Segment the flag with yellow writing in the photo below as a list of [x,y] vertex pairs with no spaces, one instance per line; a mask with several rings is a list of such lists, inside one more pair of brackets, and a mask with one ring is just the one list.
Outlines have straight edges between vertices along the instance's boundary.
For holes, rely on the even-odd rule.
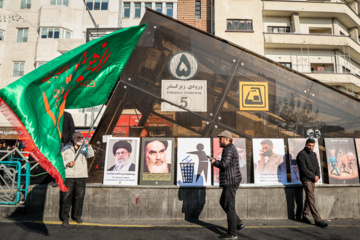
[[142,25],[122,29],[95,40],[91,41],[72,50],[58,57],[36,69],[0,90],[0,110],[7,118],[18,133],[25,144],[27,149],[41,166],[54,177],[62,192],[67,190],[64,184],[65,178],[65,171],[60,151],[60,147],[62,132],[62,122],[65,109],[84,108],[105,104],[119,77],[124,67],[146,26]]

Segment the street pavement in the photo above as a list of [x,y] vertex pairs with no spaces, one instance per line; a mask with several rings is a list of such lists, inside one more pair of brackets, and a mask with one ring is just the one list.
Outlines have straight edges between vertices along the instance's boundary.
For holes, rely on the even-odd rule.
[[[26,240],[31,239],[84,239],[88,240],[97,239],[179,239],[205,239],[207,240],[216,239],[226,231],[226,221],[197,221],[193,222],[185,221],[147,221],[143,220],[114,222],[103,220],[96,222],[91,222],[85,221],[81,224],[71,221],[69,227],[63,227],[58,219],[48,219],[40,220],[20,218],[21,219],[0,218],[0,239],[22,239]],[[238,232],[238,239],[272,239],[276,240],[289,239],[314,239],[318,240],[341,239],[360,239],[360,219],[348,219],[344,220],[327,220],[329,227],[324,229],[292,220],[252,220],[244,221],[246,227]]]

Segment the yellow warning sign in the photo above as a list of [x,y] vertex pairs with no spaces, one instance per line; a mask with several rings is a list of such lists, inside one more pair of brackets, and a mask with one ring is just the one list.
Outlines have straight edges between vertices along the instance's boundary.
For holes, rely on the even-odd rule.
[[268,101],[268,83],[266,82],[240,82],[239,85],[239,90],[240,88],[239,94],[240,94],[239,98],[240,102],[240,110],[255,111],[267,111],[269,110]]

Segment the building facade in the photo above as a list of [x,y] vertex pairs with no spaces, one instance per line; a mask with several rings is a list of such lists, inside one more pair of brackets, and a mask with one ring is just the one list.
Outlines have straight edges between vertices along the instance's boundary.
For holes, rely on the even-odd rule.
[[303,73],[353,95],[358,97],[360,93],[360,47],[359,36],[360,22],[358,1],[342,0],[320,0],[316,1],[308,0],[299,1],[295,0],[230,0],[226,1],[214,0],[214,34],[271,59],[290,68]]
[[[66,52],[86,42],[86,32],[88,28],[113,28],[113,29],[137,25],[140,21],[145,12],[146,7],[150,8],[174,18],[177,18],[177,0],[150,1],[130,0],[132,1],[116,0],[86,0],[86,2],[74,0],[0,0],[0,88],[1,88],[15,81],[36,68],[44,64]],[[73,115],[76,126],[83,127],[90,126],[96,115],[99,109],[93,109],[69,110]],[[0,119],[0,127],[10,127],[10,123],[1,114]]]

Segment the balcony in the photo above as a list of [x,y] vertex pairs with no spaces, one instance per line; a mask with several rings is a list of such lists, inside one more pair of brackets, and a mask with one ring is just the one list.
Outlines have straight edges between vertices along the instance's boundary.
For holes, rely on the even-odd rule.
[[265,16],[286,17],[290,17],[293,13],[298,13],[300,18],[335,18],[342,22],[346,27],[350,28],[356,26],[360,29],[360,18],[357,14],[348,4],[338,1],[284,1],[264,0],[264,5],[263,10]]
[[346,51],[350,51],[350,56],[360,63],[360,45],[349,37],[345,36],[340,36],[317,34],[300,34],[288,33],[284,34],[276,33],[264,33],[265,40],[267,49],[271,48],[286,49],[297,48],[295,49],[307,48],[311,49],[330,50],[336,50],[343,51],[346,46]]

